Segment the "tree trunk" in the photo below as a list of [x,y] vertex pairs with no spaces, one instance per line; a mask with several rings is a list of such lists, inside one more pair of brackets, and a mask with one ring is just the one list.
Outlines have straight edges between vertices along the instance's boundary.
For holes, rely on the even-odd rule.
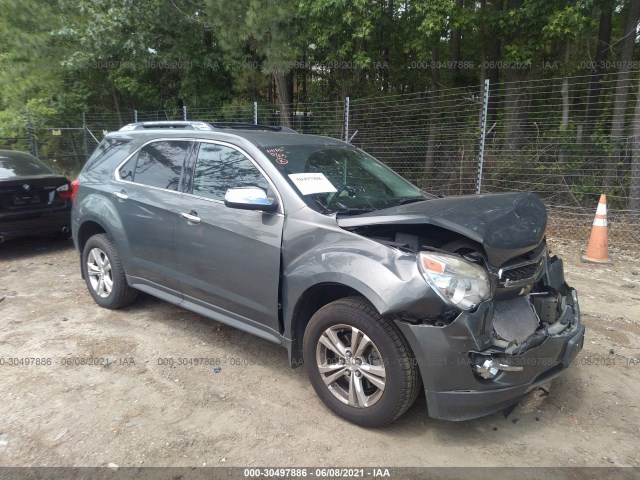
[[[506,129],[505,136],[505,149],[518,150],[523,144],[522,129],[528,97],[525,86],[520,83],[526,80],[528,70],[521,69],[512,69],[508,68],[505,72],[504,76],[505,82],[504,107],[504,120]],[[521,8],[522,0],[508,0],[508,11],[517,10]],[[514,38],[506,38],[507,44]]]
[[639,82],[637,99],[634,113],[632,137],[632,154],[631,175],[630,184],[629,203],[628,207],[635,215],[640,216],[640,82]]
[[[492,32],[492,39],[489,46],[487,59],[489,64],[486,69],[490,84],[490,95],[488,105],[488,129],[497,121],[500,106],[499,103],[500,94],[499,90],[500,74],[499,62],[501,59],[501,35],[497,32]],[[503,11],[503,0],[498,0],[495,5],[496,12]]]
[[[384,11],[384,2],[382,2],[383,13],[383,17],[386,16],[388,28],[396,30],[399,26],[395,24],[394,16],[395,8],[395,4],[394,0],[389,0],[386,11]],[[374,70],[374,76],[380,78],[383,92],[387,93],[390,89],[390,75],[386,68],[379,69]],[[392,63],[389,42],[384,41],[384,36],[381,40],[381,42],[384,46],[383,53],[383,59],[386,64]],[[384,27],[381,31],[381,35],[384,35]]]
[[[461,70],[459,64],[461,60],[462,30],[459,27],[452,30],[451,37],[451,60],[453,64],[452,82],[453,88],[462,86]],[[455,0],[456,7],[460,10],[464,9],[463,0]]]
[[292,98],[291,94],[292,86],[292,78],[290,73],[286,74],[282,72],[276,72],[274,75],[280,108],[281,116],[281,125],[292,128]]
[[[485,30],[484,22],[481,22],[479,26],[480,31],[481,45],[481,56],[480,79],[480,85],[484,85],[487,73],[486,69],[487,51],[486,28]],[[480,0],[480,11],[483,12],[486,8],[486,0]]]
[[[437,133],[439,118],[439,84],[440,86],[439,72],[438,68],[432,68],[432,85],[429,98],[430,106],[429,130],[426,155],[425,158],[425,174],[432,174],[435,166],[436,145],[437,139]],[[433,50],[433,62],[437,63],[439,59],[439,53],[437,45]]]
[[523,145],[524,141],[522,134],[522,127],[525,120],[528,105],[529,95],[526,87],[521,84],[527,77],[526,70],[520,70],[508,69],[505,75],[505,82],[504,119],[506,127],[505,140],[505,148],[512,150],[518,150]]
[[620,58],[621,67],[618,76],[614,99],[614,104],[611,131],[611,140],[614,144],[614,151],[612,156],[610,156],[605,166],[604,185],[607,190],[611,189],[615,183],[617,172],[617,165],[619,161],[624,141],[623,137],[624,131],[625,111],[626,113],[630,73],[630,63],[632,59],[635,46],[636,31],[640,17],[640,1],[636,0],[629,0],[626,22],[623,39],[622,50]]
[[[561,127],[563,131],[567,130],[569,122],[570,107],[569,94],[569,81],[567,76],[563,76],[561,92],[562,98],[562,116]],[[569,61],[570,53],[570,47],[571,43],[570,40],[567,40],[565,45],[564,60],[565,65],[568,65]]]
[[585,112],[583,133],[584,137],[588,139],[593,132],[596,123],[600,115],[600,84],[604,70],[604,62],[606,62],[610,48],[612,25],[613,2],[609,1],[607,4],[603,5],[600,17],[598,39],[594,61],[589,80]]
[[114,86],[111,87],[112,96],[114,103],[114,108],[115,108],[118,119],[120,125],[123,125],[119,99],[118,94]]
[[[562,100],[562,108],[561,131],[564,136],[568,130],[569,122],[570,109],[569,88],[569,80],[566,73],[562,80],[561,94]],[[568,66],[570,55],[570,50],[571,42],[568,38],[565,44],[564,60],[564,64]],[[565,143],[564,141],[559,146],[558,159],[559,163],[563,164],[565,160]]]

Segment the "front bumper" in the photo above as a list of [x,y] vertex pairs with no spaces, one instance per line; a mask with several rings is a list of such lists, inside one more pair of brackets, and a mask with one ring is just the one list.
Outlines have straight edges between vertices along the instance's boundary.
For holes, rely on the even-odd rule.
[[[509,355],[494,347],[492,336],[492,316],[491,301],[479,306],[475,313],[463,312],[450,325],[438,326],[397,321],[398,326],[411,346],[420,369],[426,394],[428,413],[431,417],[450,420],[465,420],[480,417],[503,409],[515,403],[533,389],[557,376],[569,366],[583,345],[585,329],[580,320],[579,306],[571,298],[574,291],[564,284],[561,292],[569,299],[564,311],[557,321],[568,326],[560,333],[553,335],[542,331],[537,332],[538,341],[533,346],[518,354]],[[522,371],[503,371],[491,380],[480,378],[474,371],[471,358],[474,354],[498,356],[508,364],[522,367]]]

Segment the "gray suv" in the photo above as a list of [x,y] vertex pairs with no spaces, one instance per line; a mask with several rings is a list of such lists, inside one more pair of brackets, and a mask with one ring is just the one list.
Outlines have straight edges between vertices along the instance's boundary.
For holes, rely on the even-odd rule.
[[340,416],[366,427],[391,423],[408,409],[423,388],[430,417],[462,421],[509,407],[531,390],[561,373],[582,347],[585,329],[581,323],[576,292],[565,283],[562,260],[550,255],[544,237],[547,218],[545,207],[534,193],[514,193],[436,198],[420,190],[366,153],[342,141],[267,127],[189,122],[134,123],[107,135],[81,171],[72,212],[72,231],[88,290],[99,306],[113,309],[132,303],[139,290],[286,347],[292,367],[304,363],[312,386],[326,405]]

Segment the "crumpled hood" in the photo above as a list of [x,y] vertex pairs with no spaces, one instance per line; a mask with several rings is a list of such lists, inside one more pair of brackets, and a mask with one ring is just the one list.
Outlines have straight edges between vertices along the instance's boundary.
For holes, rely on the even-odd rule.
[[338,226],[348,229],[369,225],[400,224],[425,224],[437,226],[460,234],[484,246],[489,262],[495,266],[500,266],[510,259],[529,251],[539,245],[544,236],[547,220],[546,208],[537,195],[532,193],[501,193],[493,194],[458,196],[429,200],[381,210],[361,215],[338,217]]

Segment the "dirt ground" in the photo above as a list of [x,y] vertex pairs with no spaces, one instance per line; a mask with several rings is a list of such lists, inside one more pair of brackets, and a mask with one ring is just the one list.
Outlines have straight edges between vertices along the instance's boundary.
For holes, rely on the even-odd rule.
[[[578,259],[584,244],[549,240],[553,250],[564,257],[568,281],[579,290],[587,338],[575,366],[545,388],[533,392],[511,411],[456,424],[427,418],[424,398],[420,398],[410,411],[388,428],[367,430],[342,421],[323,406],[307,380],[303,369],[289,369],[284,348],[142,294],[134,305],[118,312],[101,309],[92,301],[79,274],[79,264],[71,241],[28,239],[0,245],[0,405],[0,465],[9,466],[163,466],[601,466],[640,466],[640,258],[612,253],[613,266],[583,265]],[[176,365],[180,358],[209,358],[208,365]],[[110,359],[110,365],[79,365],[81,358]]]

